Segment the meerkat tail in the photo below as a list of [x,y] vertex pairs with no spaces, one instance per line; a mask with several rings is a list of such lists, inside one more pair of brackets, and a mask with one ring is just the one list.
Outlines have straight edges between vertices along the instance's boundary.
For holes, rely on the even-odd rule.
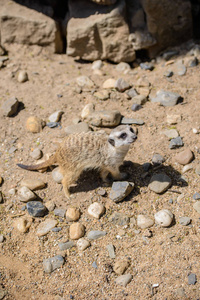
[[33,171],[43,169],[48,167],[54,164],[56,161],[55,155],[54,155],[51,157],[46,161],[42,163],[34,165],[30,165],[18,164],[16,165],[23,169]]

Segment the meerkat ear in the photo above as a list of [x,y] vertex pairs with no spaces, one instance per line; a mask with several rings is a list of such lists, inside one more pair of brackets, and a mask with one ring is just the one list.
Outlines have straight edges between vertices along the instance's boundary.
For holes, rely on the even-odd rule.
[[108,141],[114,148],[115,145],[115,143],[114,139],[110,138],[109,137]]

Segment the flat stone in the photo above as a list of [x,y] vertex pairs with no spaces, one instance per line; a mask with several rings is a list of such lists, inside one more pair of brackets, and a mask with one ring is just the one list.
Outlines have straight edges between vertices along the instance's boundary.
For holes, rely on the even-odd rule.
[[80,238],[84,236],[85,234],[85,227],[84,225],[77,222],[78,223],[74,223],[70,225],[69,231],[69,235],[71,239],[75,240]]
[[93,81],[90,79],[89,78],[89,77],[82,75],[84,76],[80,76],[77,78],[76,79],[77,84],[81,87],[85,87],[92,88],[95,86]]
[[195,169],[196,174],[199,175],[200,175],[200,164],[198,164]]
[[66,215],[66,220],[69,221],[75,221],[79,220],[81,213],[80,215],[80,210],[77,208],[73,207],[69,207],[66,212],[65,217]]
[[149,186],[150,190],[154,191],[155,193],[160,194],[166,191],[171,185],[171,179],[167,175],[163,173],[159,173],[152,176],[150,181]]
[[179,132],[178,134],[177,130],[173,129],[168,129],[170,130],[164,130],[162,133],[166,136],[167,136],[169,140],[176,138],[179,136]]
[[196,212],[200,214],[200,201],[196,201],[198,202],[194,203],[193,207],[196,211]]
[[63,113],[65,113],[61,110],[60,110],[58,111],[57,111],[50,115],[48,119],[49,122],[59,122]]
[[69,249],[75,246],[75,245],[73,241],[69,241],[67,242],[59,242],[58,245],[59,249],[62,251]]
[[87,120],[91,125],[99,127],[114,127],[119,125],[121,120],[121,113],[117,110],[104,110],[100,111],[96,111],[90,114],[87,118]]
[[24,186],[28,188],[33,191],[36,190],[38,190],[44,188],[46,186],[45,182],[44,182],[40,179],[25,179],[21,181],[20,184],[23,187]]
[[87,132],[91,131],[91,130],[88,124],[84,122],[80,122],[80,123],[72,125],[70,125],[64,128],[64,130],[67,135],[76,133]]
[[116,257],[115,253],[115,249],[113,245],[111,244],[110,244],[106,246],[106,248],[109,254],[109,257],[113,259]]
[[41,222],[37,228],[36,235],[39,236],[43,236],[47,234],[49,232],[55,227],[57,226],[58,222],[57,220],[53,219],[46,219],[45,221]]
[[184,226],[186,226],[190,224],[191,220],[189,217],[180,217],[179,219],[179,223]]
[[61,208],[58,208],[54,209],[54,215],[57,216],[64,218],[65,216],[66,210]]
[[197,281],[197,279],[196,274],[191,273],[191,274],[188,275],[188,284],[191,285],[195,285]]
[[39,201],[31,201],[27,203],[27,210],[30,215],[34,217],[42,217],[47,214],[47,210],[46,206],[45,206]]
[[26,71],[22,70],[20,71],[19,72],[17,77],[17,81],[21,83],[23,83],[27,81],[28,81],[28,75]]
[[108,79],[104,82],[102,87],[105,89],[114,89],[115,87],[116,80],[111,78]]
[[41,150],[37,148],[35,149],[31,152],[30,151],[30,155],[33,159],[37,160],[41,158],[43,154]]
[[30,217],[23,217],[19,218],[15,220],[13,225],[19,232],[24,233],[28,231],[32,223],[33,219]]
[[175,156],[175,160],[180,164],[182,165],[186,165],[190,163],[193,159],[193,152],[188,148],[183,151],[179,153]]
[[137,226],[140,228],[145,229],[153,226],[154,224],[154,220],[150,217],[145,215],[141,215],[141,214],[137,216]]
[[51,258],[45,259],[43,261],[43,266],[44,270],[46,273],[50,273],[54,271],[56,269],[60,268],[64,263],[64,258],[60,255],[58,255]]
[[144,123],[144,121],[142,120],[131,118],[122,117],[121,122],[121,124],[126,125],[136,124],[137,125],[143,125]]
[[115,283],[124,287],[125,287],[129,284],[127,283],[130,283],[133,277],[131,274],[124,274],[126,275],[122,275],[116,278]]
[[169,146],[170,149],[176,149],[174,148],[182,147],[184,144],[181,137],[179,136],[176,138],[171,139]]
[[178,115],[175,114],[171,115],[167,115],[167,122],[169,125],[173,125],[181,122],[181,115]]
[[28,187],[24,186],[23,186],[19,189],[18,194],[20,198],[20,201],[25,202],[27,202],[32,200],[36,198],[36,196]]
[[90,247],[91,243],[87,240],[83,238],[79,239],[77,242],[77,246],[78,250],[83,251],[89,247]]
[[88,208],[88,214],[93,217],[97,219],[98,219],[103,215],[105,211],[105,208],[101,203],[95,202],[91,204]]
[[110,93],[106,90],[101,90],[99,91],[94,93],[94,96],[100,100],[105,100],[109,99],[110,95]]
[[127,260],[120,260],[116,261],[113,268],[114,272],[118,275],[120,275],[124,274],[124,273],[127,269],[129,266],[129,264]]
[[59,167],[55,168],[52,172],[52,176],[54,181],[59,184],[61,183],[63,178],[63,174],[60,172],[60,168]]
[[120,202],[121,201],[130,194],[134,187],[134,183],[132,183],[125,181],[116,181],[118,182],[113,182],[112,186],[112,190],[110,191],[109,198],[115,202],[116,203]]
[[106,235],[107,233],[104,231],[95,230],[93,231],[89,231],[87,235],[87,238],[90,240],[95,240],[100,238]]
[[175,106],[181,98],[182,97],[178,94],[173,92],[161,90],[160,90],[156,93],[156,97],[151,99],[151,102],[158,102],[162,105],[165,106]]
[[128,225],[130,221],[130,217],[129,217],[125,214],[117,212],[114,212],[110,217],[109,219],[110,223],[117,225],[123,226]]
[[161,155],[157,153],[155,153],[152,158],[152,163],[155,165],[159,165],[165,162],[165,158]]
[[170,210],[166,209],[164,209],[159,211],[154,215],[156,224],[157,224],[163,227],[167,227],[170,226],[173,220],[173,215]]
[[123,79],[124,78],[120,78],[116,80],[115,85],[115,89],[120,92],[124,92],[126,90],[130,88],[130,84]]
[[133,97],[132,98],[132,102],[139,105],[144,105],[147,101],[147,97],[144,95],[137,95]]
[[4,102],[1,107],[3,111],[4,116],[9,117],[10,117],[16,114],[18,109],[19,103],[18,99],[15,97],[13,97],[9,99]]
[[193,196],[194,201],[195,200],[199,200],[200,198],[200,193],[198,193],[196,192]]

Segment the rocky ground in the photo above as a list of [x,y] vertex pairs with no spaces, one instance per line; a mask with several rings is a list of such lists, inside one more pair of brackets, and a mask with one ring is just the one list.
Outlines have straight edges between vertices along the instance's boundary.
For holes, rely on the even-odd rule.
[[[200,291],[200,275],[199,266],[200,190],[200,145],[199,141],[200,123],[199,79],[200,68],[195,57],[200,58],[199,48],[191,44],[180,48],[178,53],[166,53],[150,63],[142,65],[134,63],[129,70],[128,65],[116,65],[105,62],[98,65],[96,71],[92,69],[93,64],[71,59],[65,55],[50,55],[43,49],[36,47],[31,48],[14,46],[7,56],[1,56],[0,83],[0,157],[1,195],[0,214],[0,274],[1,280],[0,299],[126,299],[199,299]],[[84,172],[77,185],[71,188],[72,195],[70,201],[65,198],[61,184],[57,184],[59,174],[48,170],[42,173],[23,170],[16,166],[17,163],[36,163],[41,154],[53,153],[56,148],[55,142],[63,139],[66,134],[75,130],[88,130],[87,125],[83,123],[79,125],[83,108],[90,103],[95,104],[95,119],[89,118],[90,127],[96,131],[103,128],[93,126],[97,119],[101,110],[108,110],[112,112],[117,110],[124,117],[121,121],[131,123],[138,132],[138,138],[129,151],[122,169],[130,174],[128,180],[124,185],[129,186],[134,183],[134,190],[130,188],[125,199],[116,203],[111,193],[112,186],[104,187],[96,171]],[[60,120],[51,114],[61,110]],[[30,122],[26,124],[29,116],[39,117]],[[139,94],[148,97],[135,97],[134,87]],[[163,95],[160,90],[171,92]],[[32,199],[44,204],[39,206]],[[110,130],[107,126],[104,130],[109,134]],[[28,81],[25,73],[19,71],[27,71]],[[31,132],[36,127],[37,133]],[[121,194],[124,187],[120,186]]]

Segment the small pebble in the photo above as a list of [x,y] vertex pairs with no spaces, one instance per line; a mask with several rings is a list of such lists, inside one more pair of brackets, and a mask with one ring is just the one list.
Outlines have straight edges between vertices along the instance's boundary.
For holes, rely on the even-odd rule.
[[175,106],[181,98],[182,97],[178,94],[170,91],[160,90],[156,93],[156,97],[151,99],[151,102],[158,102],[162,105],[166,107],[171,106]]
[[124,274],[126,275],[122,275],[116,278],[115,283],[116,281],[116,284],[120,285],[124,287],[125,287],[129,284],[127,283],[130,283],[133,277],[131,274]]
[[131,68],[129,64],[125,62],[119,62],[121,63],[117,64],[116,69],[117,71],[122,72],[125,74],[127,74],[128,70],[129,72]]
[[92,267],[96,269],[99,267],[97,265],[96,262],[95,260],[92,264]]
[[160,174],[156,174],[151,177],[149,185],[150,190],[154,191],[156,193],[160,194],[166,191],[171,185],[171,179],[167,175],[163,173],[158,173]]
[[115,83],[115,89],[120,92],[124,92],[126,90],[130,88],[130,84],[123,79],[124,78],[119,78]]
[[169,125],[173,125],[181,122],[181,115],[167,115],[167,122]]
[[143,229],[151,227],[154,225],[154,221],[151,217],[144,215],[138,215],[137,218],[137,225],[138,227]]
[[55,128],[60,127],[61,129],[61,126],[59,122],[49,122],[45,124],[47,125],[46,126],[50,128]]
[[13,225],[19,232],[24,233],[28,231],[32,223],[33,219],[30,217],[23,217],[19,218],[15,220]]
[[78,250],[83,251],[89,247],[90,247],[91,243],[90,245],[90,242],[83,238],[79,239],[77,242],[77,246]]
[[192,161],[193,157],[193,152],[188,148],[183,151],[179,153],[175,156],[175,160],[180,164],[182,165],[186,165],[190,163]]
[[34,217],[42,217],[47,214],[48,211],[47,210],[46,206],[45,206],[39,201],[31,201],[27,203],[27,210],[30,215]]
[[61,183],[63,178],[63,174],[60,172],[60,168],[58,167],[56,167],[52,172],[52,176],[54,181],[59,184]]
[[91,204],[88,208],[88,214],[93,217],[97,219],[98,219],[103,215],[105,211],[105,207],[101,204],[97,202],[95,202]]
[[179,220],[180,225],[186,226],[190,224],[191,220],[189,217],[180,217]]
[[137,95],[133,97],[132,98],[132,102],[139,105],[144,105],[145,104],[147,100],[147,96],[143,95]]
[[185,165],[182,170],[182,174],[183,174],[192,169],[193,169],[193,165],[191,164],[187,164],[189,165]]
[[110,258],[114,259],[116,257],[115,253],[115,249],[113,245],[111,244],[110,244],[106,246],[106,248],[108,251]]
[[107,193],[105,189],[101,188],[100,187],[97,191],[97,194],[101,196],[106,196]]
[[55,228],[55,227],[58,223],[58,221],[53,219],[46,219],[46,220],[40,223],[37,229],[36,234],[38,236],[43,236],[45,235],[54,228]]
[[64,242],[59,242],[58,245],[59,249],[62,251],[69,249],[75,246],[74,242],[72,241],[67,241],[69,242],[66,242],[62,243]]
[[84,76],[78,76],[80,77],[76,78],[76,83],[77,81],[78,86],[82,87],[93,88],[94,86],[94,82],[90,79],[89,78],[89,77],[82,75]]
[[65,216],[66,210],[61,208],[55,208],[54,211],[54,215],[57,216],[64,218]]
[[194,203],[193,207],[196,211],[196,212],[200,214],[200,201],[196,201],[198,202]]
[[108,89],[114,89],[115,87],[116,80],[111,78],[109,79],[107,79],[103,84],[103,88]]
[[173,76],[173,71],[169,70],[167,70],[164,74],[164,76],[169,78]]
[[64,258],[60,255],[58,255],[51,258],[45,259],[43,261],[43,266],[44,270],[46,273],[50,273],[56,269],[60,268],[64,263]]
[[197,281],[196,274],[191,273],[191,274],[188,275],[188,284],[191,285],[195,285]]
[[123,226],[128,225],[130,221],[130,217],[129,217],[125,214],[117,212],[115,212],[110,216],[109,221],[113,224]]
[[137,111],[141,109],[142,107],[142,106],[136,103],[134,103],[133,105],[132,103],[131,110],[133,111]]
[[143,125],[144,123],[144,121],[139,119],[130,118],[122,117],[121,122],[121,124],[128,125],[136,124],[137,125]]
[[30,154],[30,155],[33,159],[37,160],[41,158],[43,154],[41,150],[37,148],[33,150]]
[[63,113],[64,113],[64,112],[60,110],[58,111],[57,111],[50,115],[48,119],[49,122],[59,122]]
[[28,187],[24,186],[23,186],[19,189],[18,194],[20,197],[20,201],[25,202],[31,201],[32,200],[36,198],[36,196]]
[[140,65],[141,69],[148,70],[152,71],[154,68],[153,64],[149,63],[140,63]]
[[161,155],[157,153],[155,153],[152,158],[152,163],[155,165],[159,165],[163,163],[164,161],[165,163],[165,158]]
[[195,200],[199,200],[200,198],[200,193],[196,192],[193,196],[194,201]]
[[163,227],[167,227],[170,226],[173,220],[173,214],[168,209],[164,209],[159,211],[154,215],[156,224],[157,224]]
[[42,131],[42,127],[43,128],[45,123],[39,118],[35,116],[32,116],[28,118],[26,122],[26,129],[30,132],[34,133],[38,133]]
[[109,198],[115,202],[116,203],[117,203],[121,201],[130,194],[134,187],[134,184],[126,181],[117,181],[112,183],[112,189],[109,195]]
[[120,275],[124,274],[124,273],[127,269],[129,266],[129,264],[127,260],[120,260],[116,261],[113,268],[114,272],[118,275]]
[[94,96],[100,100],[106,101],[105,100],[109,99],[110,95],[110,93],[106,90],[102,90],[97,92],[96,93],[95,91]]
[[65,216],[67,221],[75,221],[79,220],[81,213],[80,215],[80,210],[77,208],[73,207],[69,207],[66,212]]
[[0,236],[0,242],[1,244],[4,240],[5,239],[3,235],[1,233]]
[[181,137],[179,136],[176,138],[171,139],[169,146],[170,149],[176,149],[174,148],[182,147],[184,144]]
[[69,235],[71,239],[75,240],[80,238],[84,236],[85,234],[85,227],[84,225],[77,222],[78,223],[74,223],[70,225],[69,231]]
[[3,110],[3,114],[7,117],[10,117],[16,114],[18,109],[19,103],[18,99],[15,97],[13,97],[7,100],[1,105],[1,109]]
[[136,90],[137,89],[132,88],[130,89],[125,93],[128,95],[128,98],[132,98],[136,96],[138,96],[138,94]]
[[62,229],[62,227],[54,227],[52,230],[52,232],[60,232]]
[[92,70],[98,70],[102,68],[103,64],[102,60],[95,60],[97,61],[93,61],[92,65],[91,69],[92,67]]
[[150,164],[152,163],[146,162],[148,163],[144,163],[142,166],[143,170],[146,172],[148,172],[152,165]]
[[104,231],[94,230],[96,231],[89,231],[87,235],[87,238],[90,240],[95,240],[100,238],[106,235],[107,233]]
[[88,124],[84,122],[80,122],[80,123],[72,125],[70,125],[64,128],[65,133],[68,135],[76,133],[88,132],[91,131],[91,130]]
[[18,82],[23,83],[27,81],[28,81],[28,75],[26,71],[23,70],[18,73],[18,77],[17,78]]
[[169,140],[176,138],[179,136],[179,132],[178,134],[177,130],[173,129],[168,129],[170,130],[164,130],[162,133],[166,136],[167,136]]
[[49,212],[51,212],[55,209],[55,205],[56,206],[54,201],[52,200],[45,202],[45,205]]

